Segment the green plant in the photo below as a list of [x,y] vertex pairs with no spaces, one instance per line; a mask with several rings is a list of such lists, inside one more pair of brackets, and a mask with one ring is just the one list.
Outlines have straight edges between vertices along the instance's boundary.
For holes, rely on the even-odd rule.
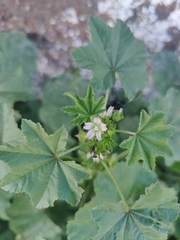
[[[37,51],[33,44],[29,42],[23,34],[18,32],[0,34],[0,59],[1,63],[0,76],[0,177],[0,226],[0,239],[38,240],[42,239],[53,240],[63,239],[76,240],[158,240],[164,240],[171,236],[177,239],[180,237],[179,228],[179,206],[178,202],[180,175],[179,157],[180,135],[180,120],[178,108],[178,103],[180,99],[179,86],[179,60],[172,53],[164,52],[153,56],[150,60],[152,68],[151,78],[153,79],[157,98],[152,93],[148,98],[142,91],[148,84],[148,75],[146,69],[147,51],[143,42],[135,38],[129,29],[122,21],[118,20],[112,29],[101,20],[95,17],[89,17],[89,24],[92,41],[86,46],[73,50],[72,55],[79,67],[91,70],[94,73],[89,85],[76,73],[67,73],[58,78],[54,79],[45,86],[40,103],[37,108],[37,101],[33,95],[29,80],[30,76],[36,69],[35,64]],[[110,103],[111,91],[118,77],[121,82],[121,90],[116,90]],[[29,112],[29,120],[25,119],[20,120],[18,109],[22,116],[27,116],[25,108]],[[168,62],[172,64],[177,73],[171,73]],[[21,130],[16,126],[15,117],[21,124]],[[19,46],[21,41],[26,42],[24,50]],[[99,96],[98,90],[103,90],[105,95]],[[8,49],[10,38],[12,42],[12,49]],[[38,123],[33,122],[31,118],[36,119]],[[168,79],[163,85],[164,77]],[[24,103],[16,101],[28,101]],[[18,59],[15,64],[14,58]],[[159,82],[164,86],[161,88]]]

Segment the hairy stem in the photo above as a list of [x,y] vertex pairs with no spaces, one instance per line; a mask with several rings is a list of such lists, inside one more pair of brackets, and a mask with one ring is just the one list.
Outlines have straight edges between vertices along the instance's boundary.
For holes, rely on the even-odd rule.
[[110,89],[108,89],[106,90],[105,101],[105,108],[107,105],[110,92]]
[[104,161],[101,161],[102,164],[106,170],[113,182],[117,190],[122,201],[127,205],[127,203],[123,194],[116,181],[116,180],[113,175],[109,169],[107,165]]
[[127,156],[127,155],[129,151],[130,150],[126,150],[117,155],[117,158],[118,160],[122,159]]
[[60,158],[61,157],[70,153],[77,150],[82,147],[89,145],[89,143],[83,143],[85,144],[81,144],[72,148],[71,148],[64,152],[61,153],[63,154],[60,154]]
[[115,130],[115,132],[123,133],[132,135],[136,135],[136,132],[134,132],[123,130]]

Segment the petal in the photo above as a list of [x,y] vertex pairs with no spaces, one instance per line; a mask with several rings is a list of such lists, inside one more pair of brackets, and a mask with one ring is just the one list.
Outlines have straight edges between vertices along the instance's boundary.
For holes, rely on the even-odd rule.
[[87,122],[87,124],[86,122],[83,128],[84,129],[89,130],[95,125],[93,123],[89,122]]
[[95,162],[98,162],[99,158],[98,156],[94,156],[93,159]]
[[102,140],[101,135],[101,131],[96,131],[96,137],[98,141],[101,141]]
[[107,111],[106,115],[109,117],[112,115],[114,108],[114,106],[110,106]]
[[94,123],[99,124],[101,124],[101,119],[99,118],[94,118],[93,122],[94,120]]
[[94,155],[94,152],[89,152],[88,154],[87,152],[86,158],[88,159]]
[[100,153],[100,157],[103,161],[104,160],[104,156]]
[[119,111],[120,114],[123,110],[123,108],[120,108]]
[[86,136],[88,139],[92,139],[94,137],[95,133],[96,132],[92,129],[88,131],[86,135]]
[[106,112],[102,112],[104,113],[99,114],[103,119],[106,115]]
[[107,129],[106,124],[102,124],[101,123],[100,128],[102,131],[106,131]]

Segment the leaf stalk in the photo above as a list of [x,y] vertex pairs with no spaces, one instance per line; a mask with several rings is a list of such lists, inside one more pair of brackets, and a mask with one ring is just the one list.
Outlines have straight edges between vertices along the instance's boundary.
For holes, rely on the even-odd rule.
[[131,135],[136,135],[136,132],[134,132],[123,130],[115,130],[115,132],[128,134]]
[[116,180],[113,175],[109,169],[107,165],[104,161],[101,161],[102,164],[106,170],[113,182],[117,190],[122,201],[127,205],[127,203],[123,194],[116,181]]

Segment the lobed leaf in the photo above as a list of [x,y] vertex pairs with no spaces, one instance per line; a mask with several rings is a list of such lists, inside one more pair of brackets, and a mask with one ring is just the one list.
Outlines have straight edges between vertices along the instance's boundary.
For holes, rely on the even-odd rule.
[[[118,192],[112,180],[106,172],[101,172],[96,178],[94,182],[94,188],[96,196],[89,202],[85,204],[82,208],[79,209],[75,215],[75,219],[69,222],[67,226],[68,236],[68,240],[85,240],[83,239],[89,240],[93,238],[97,234],[98,230],[98,226],[96,222],[94,222],[90,214],[90,209],[91,209],[105,202],[110,202],[116,204],[121,200]],[[157,178],[155,172],[149,172],[143,168],[142,168],[140,164],[137,164],[129,168],[124,162],[116,163],[116,165],[110,170],[115,178],[118,185],[122,190],[124,194],[126,200],[131,207],[138,198],[139,198],[140,194],[144,194],[144,188],[148,186],[152,183],[156,182]]]
[[4,190],[16,193],[23,192],[27,193],[31,198],[33,205],[39,208],[44,208],[53,205],[53,202],[58,199],[62,199],[73,205],[77,204],[81,197],[83,190],[79,187],[77,185],[80,180],[88,177],[88,173],[80,166],[74,162],[70,161],[62,161],[61,156],[65,149],[67,138],[67,132],[63,126],[52,135],[47,135],[39,123],[36,124],[31,121],[23,120],[22,126],[22,130],[26,138],[26,142],[16,146],[9,145],[0,147],[0,159],[9,165],[10,170],[1,181],[0,185]]
[[101,90],[105,90],[112,87],[115,83],[116,79],[115,74],[117,73],[120,77],[122,85],[128,98],[132,100],[137,92],[142,89],[146,86],[147,79],[146,66],[146,61],[147,53],[145,45],[142,41],[136,39],[131,32],[127,25],[120,20],[118,20],[113,28],[112,28],[107,25],[101,20],[96,17],[91,16],[88,23],[90,28],[91,37],[92,39],[90,43],[86,46],[81,47],[73,51],[72,55],[76,63],[82,68],[88,69],[92,71],[94,75],[91,81],[91,86],[95,89]]
[[180,100],[180,95],[179,91],[174,88],[170,88],[167,92],[165,96],[160,98],[154,98],[150,99],[150,105],[148,109],[152,112],[152,111],[156,111],[157,109],[164,112],[164,123],[167,124],[171,124],[176,127],[176,129],[175,133],[171,136],[169,140],[169,144],[172,150],[173,154],[172,156],[169,156],[165,159],[167,164],[169,165],[176,161],[180,161],[179,151],[180,147],[180,119],[179,104],[177,104]]
[[149,170],[154,170],[155,166],[155,159],[157,156],[168,157],[172,155],[172,152],[168,144],[168,138],[172,135],[174,131],[174,127],[170,125],[165,125],[162,123],[164,114],[160,112],[155,112],[150,116],[142,109],[140,117],[140,121],[138,129],[135,135],[130,137],[126,140],[123,141],[120,145],[120,147],[129,149],[129,152],[126,158],[127,160],[127,164],[130,166],[134,164],[140,160],[143,160],[144,167]]
[[0,145],[7,143],[12,144],[12,145],[21,143],[24,141],[23,136],[20,129],[18,129],[17,125],[14,118],[14,110],[4,103],[0,103]]
[[140,197],[130,209],[128,206],[122,202],[116,204],[112,203],[105,203],[91,210],[92,218],[97,222],[99,226],[99,230],[97,234],[93,238],[93,240],[113,239],[114,240],[131,240],[135,239],[142,240],[155,240],[153,239],[163,240],[167,239],[167,235],[169,230],[169,224],[174,221],[178,217],[179,213],[179,206],[173,190],[162,188],[158,182],[155,184],[153,184],[146,189],[145,194]]
[[103,112],[104,111],[103,106],[104,108],[104,97],[100,97],[96,102],[94,99],[94,93],[93,89],[89,86],[87,91],[87,95],[84,99],[80,97],[76,94],[72,93],[65,93],[65,95],[70,97],[71,98],[76,102],[76,106],[67,106],[61,109],[65,112],[71,115],[77,114],[79,115],[70,122],[75,125],[80,125],[84,122],[86,122],[90,121],[90,117],[93,116],[95,116]]

